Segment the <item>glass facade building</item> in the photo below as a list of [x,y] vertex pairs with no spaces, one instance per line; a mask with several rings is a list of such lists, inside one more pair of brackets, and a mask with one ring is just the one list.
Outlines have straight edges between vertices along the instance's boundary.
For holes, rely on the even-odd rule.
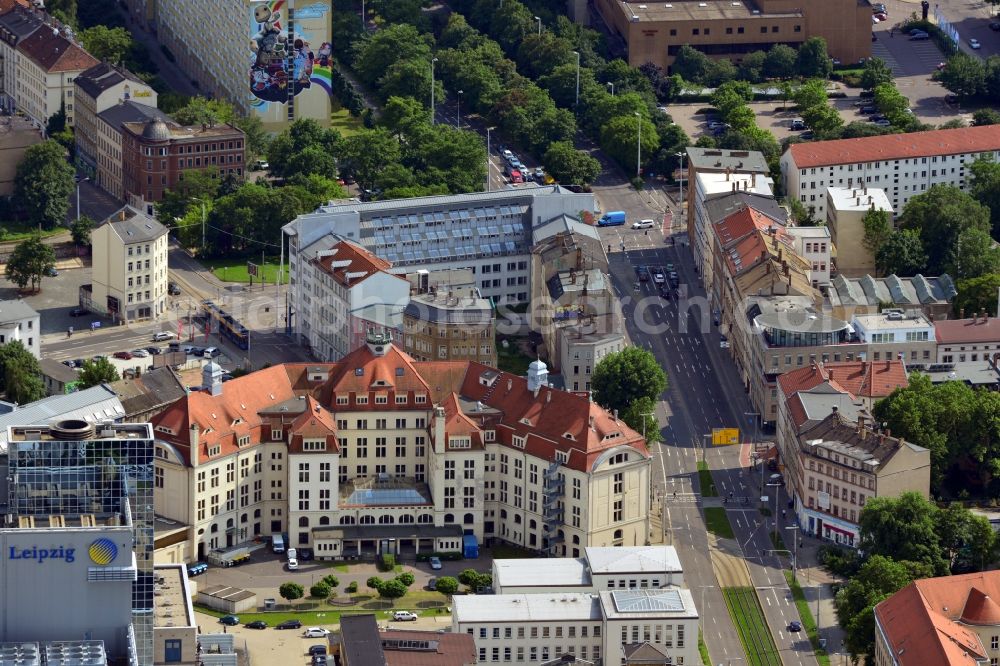
[[132,592],[132,614],[137,663],[143,666],[153,665],[154,552],[153,449],[152,427],[148,424],[107,424],[95,426],[84,421],[60,421],[50,426],[11,427],[7,453],[7,512],[16,524],[20,518],[58,516],[92,516],[98,524],[131,525],[133,534],[137,573]]

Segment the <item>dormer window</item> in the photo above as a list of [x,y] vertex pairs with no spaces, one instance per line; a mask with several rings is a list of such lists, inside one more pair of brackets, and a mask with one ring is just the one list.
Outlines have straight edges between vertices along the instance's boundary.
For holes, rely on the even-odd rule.
[[303,441],[303,451],[326,451],[326,441]]
[[216,445],[208,448],[208,456],[213,457],[218,456],[221,452],[221,446]]
[[346,405],[350,402],[348,396],[337,396],[336,400],[336,404],[339,405]]
[[368,396],[356,396],[356,397],[355,401],[357,405],[367,405],[368,403]]
[[517,448],[524,449],[525,447],[526,437],[517,435],[512,436],[512,442],[513,446]]
[[571,441],[575,441],[575,437],[572,433],[568,432],[567,432],[563,434],[563,437]]
[[417,394],[415,397],[415,402],[418,404],[425,404],[427,400],[427,396],[424,394]]
[[529,418],[521,418],[520,423],[527,426],[531,426],[532,424]]
[[237,446],[241,448],[246,446],[250,444],[250,438],[249,434],[244,436],[237,437]]
[[404,393],[403,395],[396,395],[395,398],[395,404],[399,405],[408,403],[407,402],[407,397]]
[[402,367],[399,367],[395,368],[395,374],[398,378],[404,375],[404,368]]
[[569,456],[568,452],[558,451],[555,453],[555,457],[558,462],[564,464],[568,462]]
[[385,394],[376,394],[375,399],[375,404],[384,405],[388,403],[388,396]]
[[167,427],[160,425],[159,425],[155,427],[155,431],[160,432],[161,432],[172,435],[175,434],[174,431]]
[[239,417],[238,417],[232,422],[232,426],[237,426],[243,424],[244,422],[243,418]]
[[279,427],[278,429],[272,428],[271,433],[271,437],[272,441],[281,441],[283,436],[283,431]]
[[492,442],[496,441],[496,431],[491,429],[484,432],[484,438],[486,442]]
[[449,437],[449,448],[456,449],[467,449],[471,448],[471,437]]

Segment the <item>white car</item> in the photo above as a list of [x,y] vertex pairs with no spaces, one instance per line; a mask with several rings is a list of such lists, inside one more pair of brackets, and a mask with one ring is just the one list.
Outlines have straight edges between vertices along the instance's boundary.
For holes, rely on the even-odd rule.
[[415,621],[419,618],[415,613],[408,611],[402,610],[393,612],[392,617],[393,621]]
[[635,229],[646,229],[653,228],[655,224],[653,219],[643,219],[633,223],[632,228]]
[[287,562],[287,566],[288,570],[292,571],[297,570],[299,566],[296,558],[289,558]]
[[504,151],[503,149],[502,156],[503,156],[505,160],[511,160],[514,158],[514,154],[509,149],[505,149]]
[[981,44],[980,43],[977,39],[973,38],[969,39],[969,45],[972,49],[977,50],[981,48]]
[[152,337],[152,341],[164,341],[171,340],[176,338],[176,334],[172,332],[168,331],[162,331],[155,333]]
[[140,358],[146,358],[150,355],[148,351],[144,349],[135,349],[130,352],[133,357]]
[[330,633],[330,631],[324,628],[316,627],[311,627],[306,629],[303,633],[303,637],[310,638],[322,638],[328,636]]

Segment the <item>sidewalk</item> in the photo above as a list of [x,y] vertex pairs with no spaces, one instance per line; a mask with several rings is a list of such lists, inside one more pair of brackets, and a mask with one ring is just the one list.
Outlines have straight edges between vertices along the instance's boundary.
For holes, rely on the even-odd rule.
[[828,542],[806,536],[801,538],[797,552],[798,566],[796,576],[802,588],[818,626],[820,637],[827,639],[827,651],[831,654],[841,650],[845,635],[837,622],[832,585],[845,583],[846,581],[829,573],[818,563],[818,549]]

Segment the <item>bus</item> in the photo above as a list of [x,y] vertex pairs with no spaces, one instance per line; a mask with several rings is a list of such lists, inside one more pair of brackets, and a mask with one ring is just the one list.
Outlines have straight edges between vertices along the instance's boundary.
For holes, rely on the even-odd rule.
[[206,330],[217,332],[220,336],[230,341],[242,350],[249,350],[249,330],[234,317],[209,300],[204,300],[201,307],[202,313],[206,320]]

